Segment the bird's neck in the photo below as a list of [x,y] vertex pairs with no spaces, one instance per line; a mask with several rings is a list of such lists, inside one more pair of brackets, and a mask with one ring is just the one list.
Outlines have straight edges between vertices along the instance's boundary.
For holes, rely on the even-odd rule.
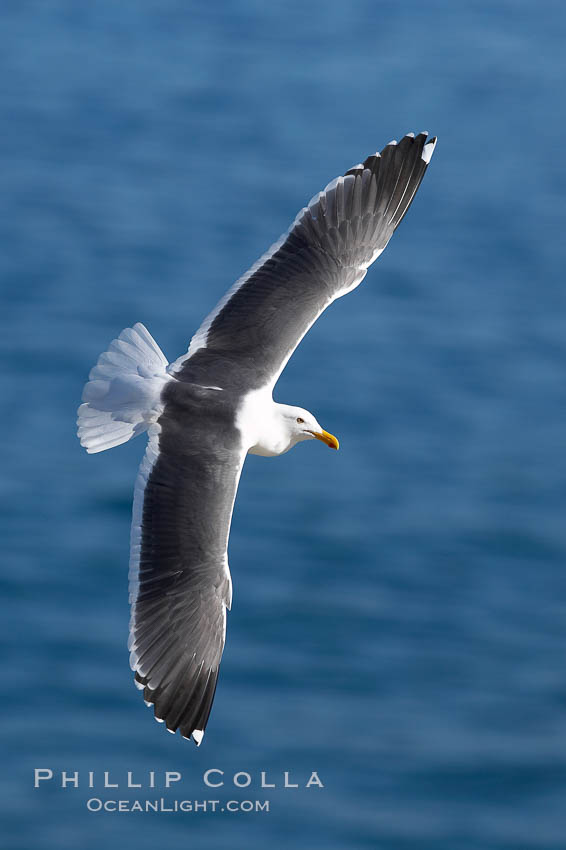
[[283,453],[290,449],[294,443],[290,437],[283,413],[285,406],[272,401],[271,390],[262,389],[248,393],[243,400],[237,412],[236,424],[242,435],[243,443],[249,453],[264,456],[275,456]]

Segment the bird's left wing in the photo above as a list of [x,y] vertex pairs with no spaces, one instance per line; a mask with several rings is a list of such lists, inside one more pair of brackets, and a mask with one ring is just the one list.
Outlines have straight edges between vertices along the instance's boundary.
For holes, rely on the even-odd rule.
[[367,268],[381,253],[411,204],[429,163],[437,140],[422,133],[417,136],[407,135],[399,143],[393,142],[334,180],[300,211],[288,232],[231,288],[204,322],[191,341],[188,352],[168,368],[179,380],[216,382],[223,387],[228,382],[243,392],[274,384],[302,337],[331,302],[355,288],[364,278]]
[[226,632],[226,610],[231,605],[231,582],[227,559],[227,544],[234,501],[245,455],[230,406],[221,397],[221,393],[171,381],[163,392],[164,407],[158,423],[151,426],[148,447],[139,471],[135,490],[131,539],[130,580],[131,617],[129,646],[136,684],[143,690],[146,704],[153,704],[156,719],[164,722],[169,730],[201,743],[213,701]]

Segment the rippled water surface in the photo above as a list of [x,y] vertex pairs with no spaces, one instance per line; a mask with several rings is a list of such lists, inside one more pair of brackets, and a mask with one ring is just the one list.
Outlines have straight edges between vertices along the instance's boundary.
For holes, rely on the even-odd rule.
[[[281,4],[46,0],[3,4],[0,261],[3,292],[1,330],[4,471],[1,480],[3,635],[2,765],[3,845],[10,850],[85,848],[320,848],[324,850],[543,850],[566,847],[566,506],[565,65],[566,13],[559,2],[322,2]],[[204,743],[200,750],[157,726],[131,683],[127,654],[127,569],[130,503],[144,438],[101,455],[86,456],[75,437],[75,410],[90,366],[121,328],[142,320],[173,360],[223,291],[285,230],[299,208],[329,180],[394,137],[425,128],[440,136],[436,154],[413,206],[391,244],[356,293],[332,306],[304,341],[278,384],[277,399],[308,407],[342,442],[339,454],[308,443],[279,459],[250,458],[241,481],[230,548],[235,598],[216,702]],[[85,805],[92,796],[102,799],[270,800],[270,813],[93,813]],[[226,787],[207,789],[201,775],[210,767],[225,771]],[[33,768],[53,769],[55,779],[34,791]],[[80,787],[61,789],[60,771],[79,771]],[[241,770],[253,777],[249,788],[235,789],[230,778]],[[166,769],[184,777],[170,792],[162,789]],[[325,788],[303,786],[316,770]],[[104,770],[120,789],[101,788]],[[127,770],[142,789],[125,788]],[[299,788],[283,788],[284,770]],[[261,771],[276,789],[260,788]]]

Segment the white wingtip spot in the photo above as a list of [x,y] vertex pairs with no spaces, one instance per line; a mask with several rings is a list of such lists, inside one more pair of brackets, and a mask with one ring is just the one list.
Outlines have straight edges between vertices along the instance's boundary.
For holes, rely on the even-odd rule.
[[393,139],[393,140],[389,142],[387,146],[395,145],[399,144],[398,143],[396,139]]
[[198,748],[199,745],[200,746],[204,736],[204,730],[193,730],[192,735],[193,738]]
[[423,161],[427,164],[429,163],[435,148],[436,144],[436,140],[428,142],[424,147],[421,156]]

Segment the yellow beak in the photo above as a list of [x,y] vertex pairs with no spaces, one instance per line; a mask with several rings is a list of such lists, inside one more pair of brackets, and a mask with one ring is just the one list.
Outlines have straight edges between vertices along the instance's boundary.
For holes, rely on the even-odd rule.
[[337,438],[328,432],[324,430],[320,432],[316,432],[312,431],[310,433],[317,439],[323,442],[332,449],[339,450],[339,442]]

